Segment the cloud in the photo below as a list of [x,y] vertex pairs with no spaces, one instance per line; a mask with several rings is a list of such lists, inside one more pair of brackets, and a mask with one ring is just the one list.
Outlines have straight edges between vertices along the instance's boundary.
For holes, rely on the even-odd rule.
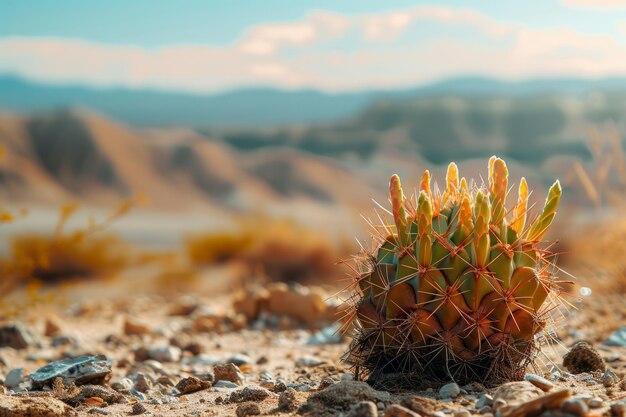
[[561,2],[565,7],[580,8],[591,9],[608,11],[609,10],[621,9],[626,8],[626,0],[562,0]]
[[[531,28],[494,19],[475,10],[440,6],[419,6],[372,15],[344,15],[316,10],[298,21],[260,24],[250,28],[237,40],[227,45],[170,45],[153,49],[129,45],[108,45],[76,39],[8,37],[0,38],[0,73],[13,73],[29,79],[51,83],[75,83],[104,87],[152,88],[196,92],[210,92],[260,85],[288,88],[315,88],[334,91],[411,86],[443,78],[473,74],[513,79],[540,76],[602,76],[626,74],[626,45],[607,35],[582,33],[568,27],[548,28]],[[426,38],[416,35],[414,30],[426,22],[433,34]],[[458,36],[457,28],[462,28],[464,36]]]

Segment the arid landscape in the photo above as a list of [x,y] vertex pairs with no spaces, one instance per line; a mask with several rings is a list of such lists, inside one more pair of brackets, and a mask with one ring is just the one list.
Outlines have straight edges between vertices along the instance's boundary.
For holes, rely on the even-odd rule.
[[0,4],[0,417],[154,416],[461,417],[626,417],[626,47],[624,1],[554,0],[523,2],[427,2],[319,1],[314,7],[297,2],[167,2],[160,0],[90,2],[41,0]]

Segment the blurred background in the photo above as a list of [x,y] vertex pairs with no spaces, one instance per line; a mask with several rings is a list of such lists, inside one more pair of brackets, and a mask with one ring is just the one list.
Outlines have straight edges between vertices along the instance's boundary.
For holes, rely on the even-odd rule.
[[[373,199],[386,206],[388,177],[398,172],[410,191],[425,168],[442,184],[447,163],[456,160],[463,175],[480,180],[486,176],[487,160],[493,153],[508,160],[512,185],[525,175],[540,207],[548,185],[559,177],[566,197],[551,237],[560,239],[564,259],[585,277],[585,260],[594,259],[594,277],[598,266],[623,273],[618,244],[626,233],[620,214],[624,206],[626,167],[622,150],[626,117],[626,2],[618,0],[553,0],[537,2],[444,1],[438,2],[318,1],[314,8],[300,1],[224,2],[107,1],[99,2],[41,0],[36,3],[7,1],[0,3],[0,195],[3,211],[1,251],[5,294],[25,282],[56,282],[78,277],[127,275],[147,289],[154,283],[179,290],[187,283],[210,282],[211,288],[232,286],[253,276],[267,280],[334,283],[346,273],[333,264],[369,242],[366,218],[375,218]],[[586,239],[585,256],[568,258]]]

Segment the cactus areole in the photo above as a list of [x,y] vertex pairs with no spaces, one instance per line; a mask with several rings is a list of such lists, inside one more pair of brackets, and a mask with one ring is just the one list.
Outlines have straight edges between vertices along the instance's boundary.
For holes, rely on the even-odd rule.
[[529,191],[524,177],[520,181],[516,204],[507,209],[508,171],[503,159],[492,157],[489,161],[489,184],[480,186],[459,177],[457,166],[453,162],[448,167],[445,191],[431,191],[429,171],[424,172],[416,196],[406,198],[397,174],[390,178],[390,199],[394,224],[382,224],[376,229],[383,230],[375,244],[375,250],[360,257],[350,302],[351,321],[355,334],[345,359],[359,373],[364,372],[373,381],[398,374],[414,380],[426,377],[447,380],[493,383],[520,378],[537,353],[538,342],[559,303],[559,282],[555,276],[554,255],[549,252],[543,239],[554,218],[561,195],[561,188],[558,180],[550,189],[543,210],[532,218],[527,215]]

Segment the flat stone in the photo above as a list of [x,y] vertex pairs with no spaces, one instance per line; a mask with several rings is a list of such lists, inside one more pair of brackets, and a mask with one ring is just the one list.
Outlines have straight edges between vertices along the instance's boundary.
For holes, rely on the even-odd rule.
[[525,375],[524,379],[527,381],[531,382],[531,383],[545,392],[547,392],[554,388],[554,384],[545,378],[542,377],[538,375],[529,373]]
[[540,415],[542,412],[559,408],[564,401],[572,395],[572,392],[568,389],[563,389],[561,390],[555,391],[515,406],[508,405],[510,406],[503,407],[498,410],[500,417],[523,417],[533,415]]
[[34,387],[37,388],[47,385],[51,385],[55,378],[60,377],[65,385],[73,383],[77,385],[83,385],[88,383],[95,384],[101,384],[107,381],[111,375],[111,362],[105,355],[86,356],[88,355],[70,359],[62,360],[50,363],[40,368],[34,373],[30,375]]
[[580,417],[584,417],[589,411],[589,407],[582,399],[576,398],[571,398],[564,401],[561,405],[561,410],[569,414],[575,415]]
[[494,402],[493,407],[494,411],[504,406],[515,406],[527,402],[536,398],[543,394],[543,391],[527,381],[519,381],[515,382],[506,383],[497,388],[493,397]]
[[235,388],[239,388],[239,385],[236,384],[230,381],[219,380],[212,386],[215,388],[228,388],[232,389]]

